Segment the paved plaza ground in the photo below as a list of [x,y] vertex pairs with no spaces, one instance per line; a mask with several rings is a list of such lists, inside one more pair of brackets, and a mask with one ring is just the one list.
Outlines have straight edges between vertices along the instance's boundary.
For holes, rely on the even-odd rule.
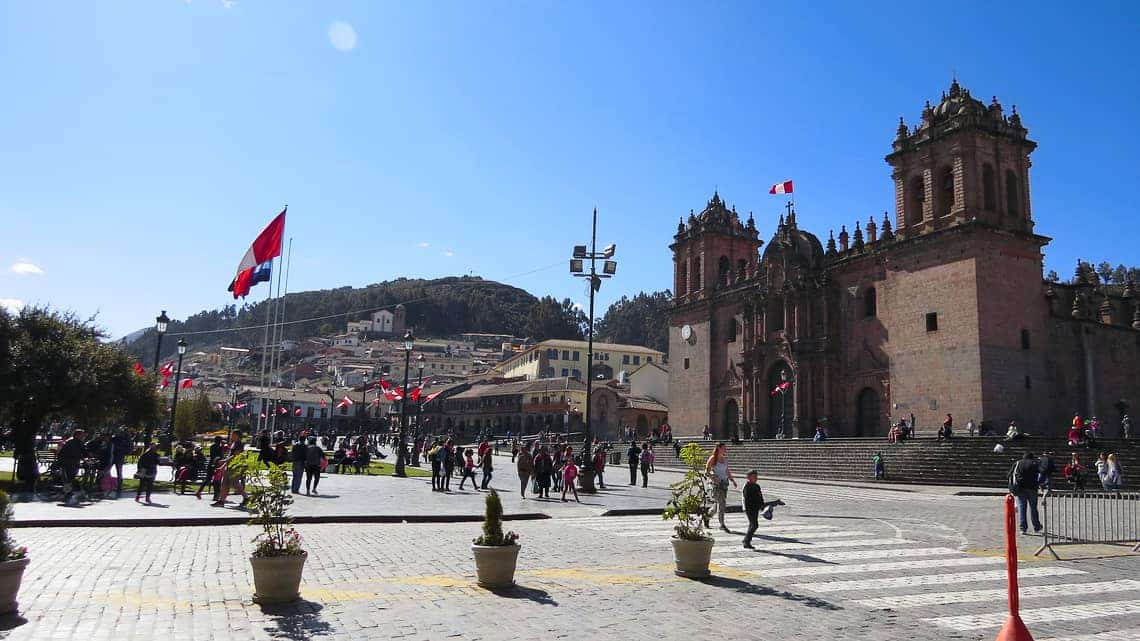
[[[628,487],[615,469],[610,491],[586,499],[583,505],[516,499],[514,474],[504,464],[493,485],[503,490],[507,513],[540,513],[551,518],[508,523],[523,536],[516,588],[495,593],[476,586],[469,543],[479,530],[478,523],[300,524],[309,555],[299,604],[265,609],[250,602],[252,578],[247,560],[255,530],[250,526],[144,527],[35,527],[13,531],[33,557],[21,593],[21,616],[0,620],[9,639],[543,639],[566,638],[597,639],[993,639],[1005,616],[1005,585],[1000,532],[1002,498],[957,496],[948,488],[917,491],[765,481],[766,498],[782,497],[789,505],[762,525],[755,552],[740,548],[743,516],[729,515],[733,535],[717,532],[712,579],[696,581],[673,576],[669,523],[651,515],[599,516],[608,510],[662,506],[670,473],[659,472],[645,489]],[[1068,549],[1080,560],[1050,561],[1027,558],[1040,539],[1022,536],[1022,614],[1037,639],[1140,639],[1140,560],[1117,549]],[[481,510],[482,494],[446,495],[431,492],[428,480],[332,476],[321,484],[327,498],[298,498],[297,514],[471,514]],[[163,509],[138,506],[128,499],[68,509],[49,503],[20,503],[19,518],[76,512],[120,520],[157,512],[234,512],[204,507],[192,498],[162,496]]]

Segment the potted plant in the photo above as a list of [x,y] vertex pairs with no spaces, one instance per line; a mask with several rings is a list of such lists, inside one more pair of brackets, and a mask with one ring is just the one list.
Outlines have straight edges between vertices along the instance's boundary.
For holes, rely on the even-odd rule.
[[482,587],[491,588],[509,587],[513,585],[518,553],[521,547],[518,543],[519,535],[511,531],[504,534],[502,527],[503,508],[497,492],[492,489],[486,497],[485,519],[483,525],[483,534],[473,540],[472,548],[476,564],[477,583]]
[[672,540],[676,567],[675,574],[685,577],[700,578],[710,576],[709,566],[714,540],[708,533],[706,524],[711,515],[711,503],[706,482],[705,465],[708,453],[696,443],[690,443],[681,449],[679,454],[687,469],[684,477],[678,482],[671,484],[671,497],[663,513],[663,518],[667,520],[676,519],[675,534]]
[[0,614],[15,613],[18,609],[17,597],[23,574],[29,562],[26,546],[15,546],[9,535],[8,530],[12,523],[13,511],[9,497],[6,492],[0,491]]
[[307,554],[302,548],[300,535],[293,527],[287,509],[292,502],[287,475],[283,466],[273,464],[261,465],[253,452],[245,452],[230,462],[231,470],[241,474],[246,479],[246,488],[253,516],[248,523],[262,527],[262,532],[253,540],[255,547],[250,559],[254,577],[254,601],[263,604],[291,602],[299,598],[299,587]]

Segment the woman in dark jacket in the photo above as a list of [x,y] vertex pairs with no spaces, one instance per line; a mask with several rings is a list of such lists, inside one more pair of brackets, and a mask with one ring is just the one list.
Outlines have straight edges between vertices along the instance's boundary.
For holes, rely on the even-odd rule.
[[539,452],[534,458],[534,471],[538,485],[540,497],[549,498],[549,495],[554,467],[553,459],[548,452],[547,447],[544,445],[540,447]]
[[136,503],[145,495],[145,501],[147,505],[151,504],[151,495],[156,477],[159,458],[155,442],[147,443],[146,449],[139,459],[137,465],[137,476],[139,480],[139,487],[136,494]]

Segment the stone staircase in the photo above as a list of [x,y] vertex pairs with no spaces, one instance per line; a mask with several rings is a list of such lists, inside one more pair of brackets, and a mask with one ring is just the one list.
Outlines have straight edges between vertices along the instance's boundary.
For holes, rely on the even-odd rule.
[[[1002,439],[995,437],[957,437],[950,442],[939,443],[934,437],[920,437],[900,444],[889,444],[882,438],[834,438],[818,444],[809,440],[769,440],[728,445],[729,462],[734,475],[756,468],[764,477],[845,481],[874,481],[874,472],[871,460],[875,451],[883,454],[887,482],[933,485],[971,486],[985,488],[1005,488],[1010,467],[1028,449],[1038,454],[1050,450],[1054,451],[1058,474],[1054,481],[1056,487],[1065,487],[1059,473],[1075,449],[1089,474],[1087,488],[1100,489],[1095,474],[1095,460],[1099,452],[1116,453],[1128,487],[1137,487],[1130,473],[1140,474],[1140,448],[1135,441],[1101,439],[1095,449],[1069,447],[1064,438],[1027,437],[1005,445],[1005,453],[993,454],[994,445]],[[662,468],[680,469],[685,465],[675,456],[672,444],[655,445],[656,465]],[[715,441],[697,441],[711,453]]]

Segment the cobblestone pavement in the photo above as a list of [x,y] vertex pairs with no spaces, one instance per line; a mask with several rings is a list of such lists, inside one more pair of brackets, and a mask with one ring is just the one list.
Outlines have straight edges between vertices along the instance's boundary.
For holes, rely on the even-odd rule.
[[[523,535],[517,588],[494,593],[475,586],[469,544],[479,524],[328,524],[299,526],[309,552],[300,604],[269,609],[252,604],[248,555],[254,528],[239,526],[116,528],[31,528],[14,531],[33,557],[21,593],[21,619],[0,620],[9,639],[530,639],[566,638],[669,639],[721,636],[748,639],[993,639],[1005,616],[1004,567],[1000,552],[1001,499],[766,482],[766,498],[780,496],[790,504],[762,525],[755,552],[740,548],[740,535],[717,533],[712,579],[697,582],[673,576],[669,523],[652,516],[597,517],[592,509],[558,512],[553,519],[510,523]],[[1058,562],[1027,559],[1021,565],[1022,615],[1037,639],[1140,638],[1140,581],[1133,578],[1140,563],[1133,555]],[[739,533],[744,517],[730,514],[729,525]],[[1039,539],[1022,537],[1028,548]]]

